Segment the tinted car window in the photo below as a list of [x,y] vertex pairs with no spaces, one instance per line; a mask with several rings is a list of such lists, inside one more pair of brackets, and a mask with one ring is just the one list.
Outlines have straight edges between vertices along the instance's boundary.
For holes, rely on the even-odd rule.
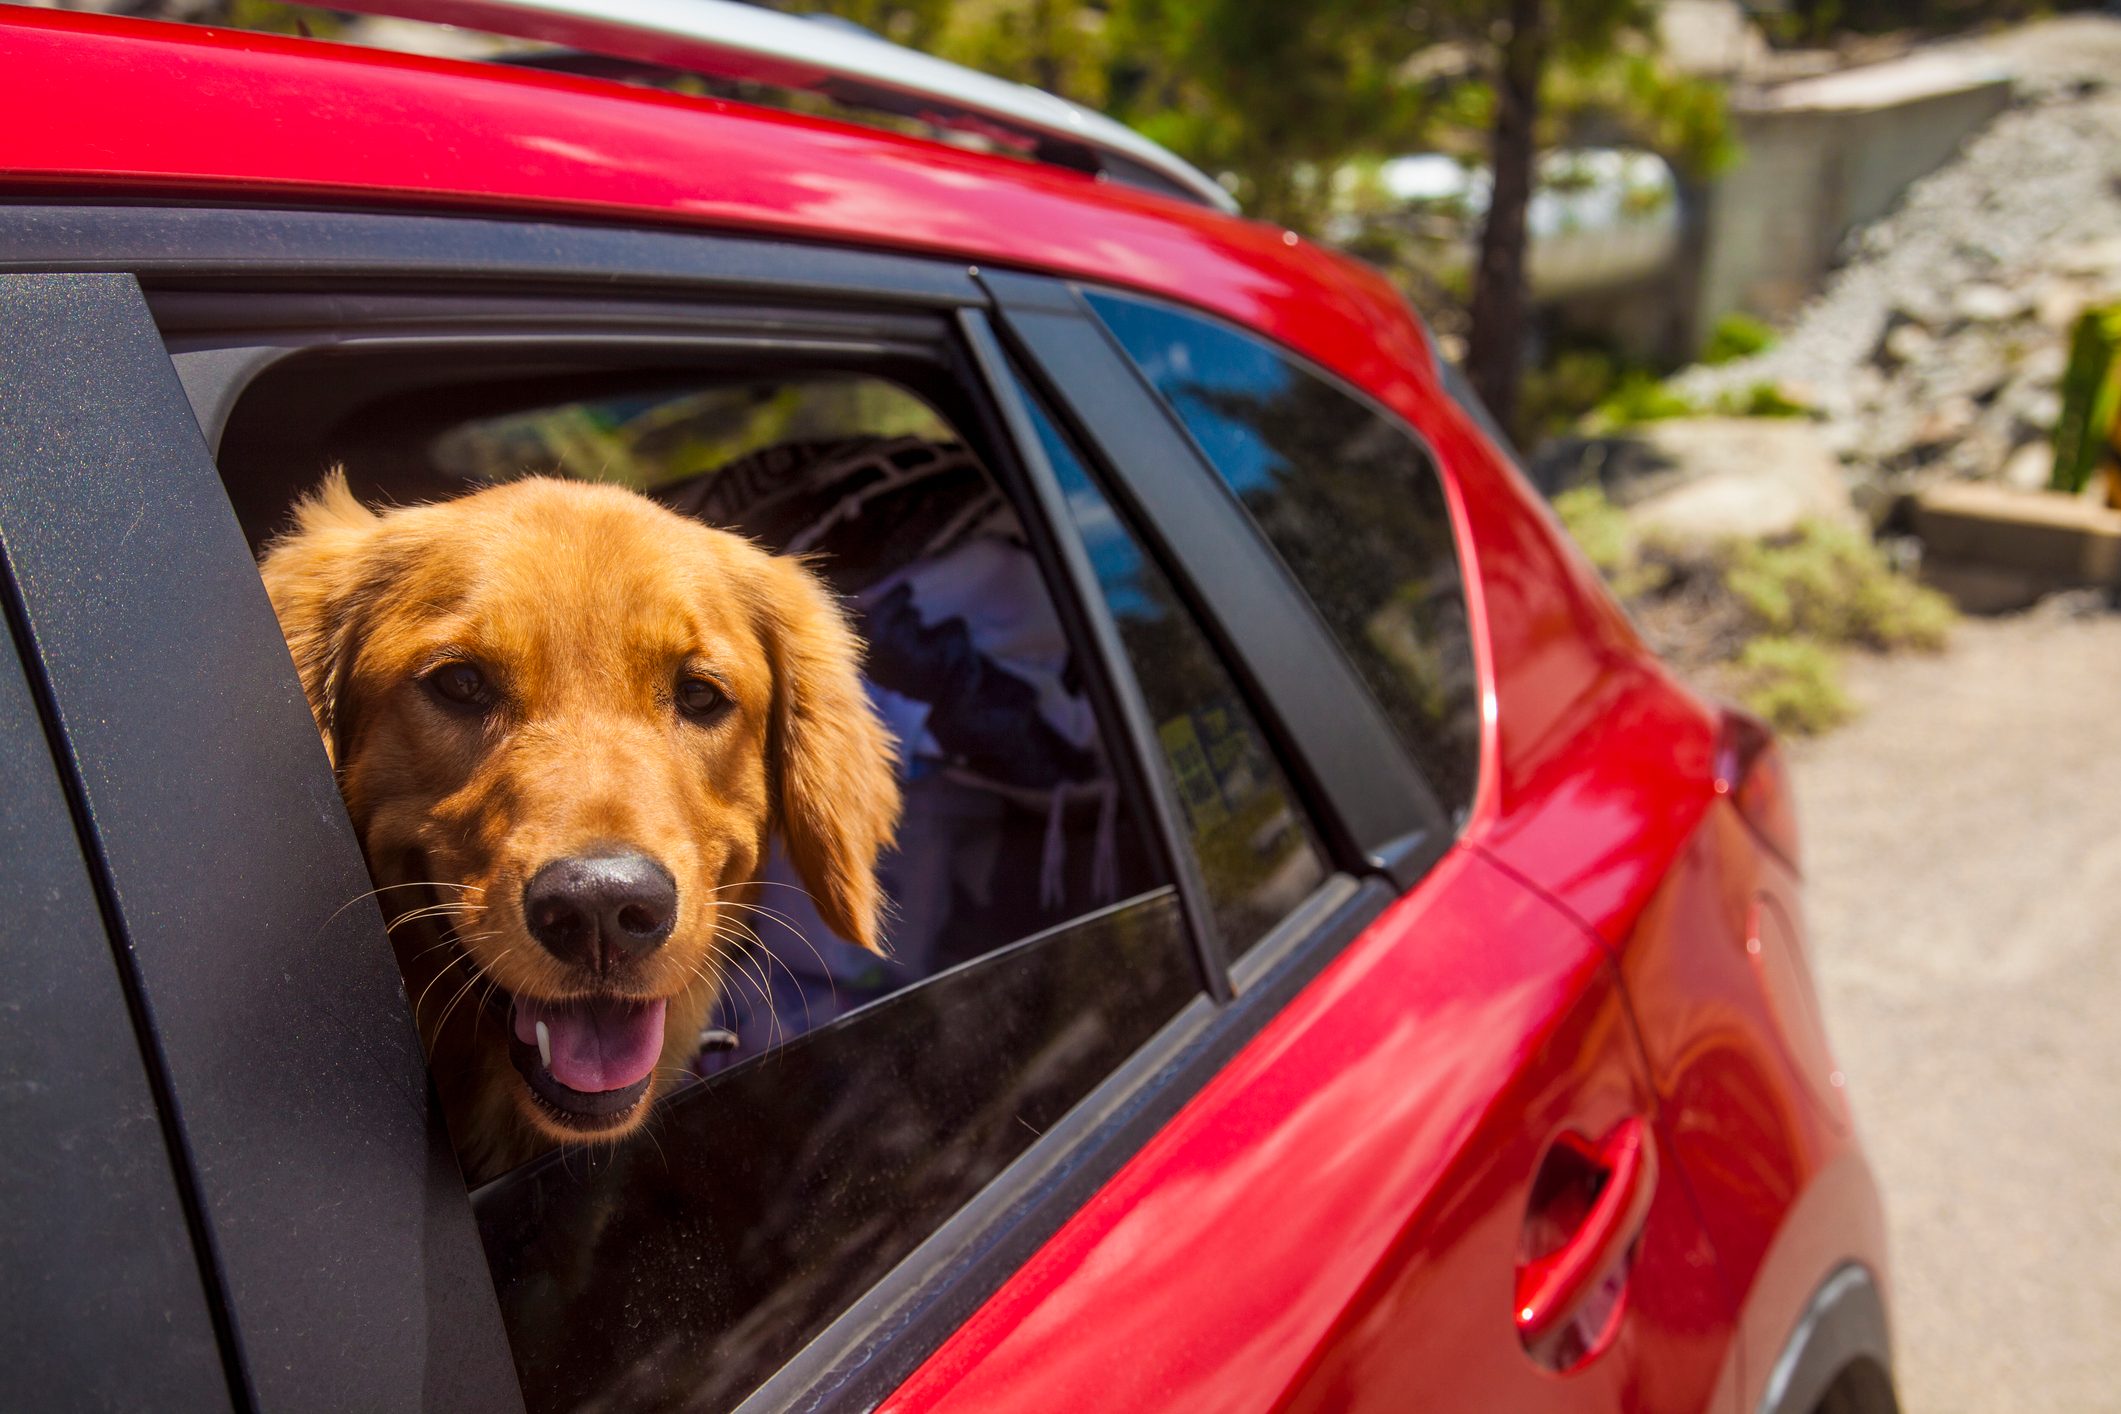
[[1239,498],[1311,599],[1447,806],[1460,811],[1470,803],[1479,763],[1478,697],[1459,565],[1441,485],[1429,454],[1405,427],[1252,336],[1192,314],[1133,298],[1093,292],[1090,302]]
[[1081,536],[1154,721],[1165,764],[1180,799],[1220,932],[1232,957],[1246,951],[1324,879],[1325,855],[1259,728],[1202,631],[1165,577],[1144,553],[1048,415],[1027,395],[1032,421]]
[[554,1154],[477,1192],[474,1202],[529,1410],[731,1408],[992,1180],[1200,990],[1174,890],[1161,888],[952,970],[696,1085],[669,1100],[645,1136],[610,1153]]

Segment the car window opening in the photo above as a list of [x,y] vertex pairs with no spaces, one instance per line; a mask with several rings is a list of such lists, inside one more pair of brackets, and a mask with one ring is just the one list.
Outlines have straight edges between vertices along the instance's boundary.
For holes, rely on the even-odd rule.
[[[611,481],[808,563],[844,604],[864,641],[867,693],[895,741],[905,814],[879,874],[890,904],[882,959],[834,935],[779,851],[766,865],[745,959],[731,969],[692,1066],[696,1081],[661,1100],[648,1130],[607,1153],[550,1152],[473,1195],[527,1399],[533,1409],[570,1409],[619,1388],[682,1391],[712,1407],[739,1399],[1026,1148],[1201,989],[1176,896],[1113,769],[1087,679],[1017,511],[950,417],[910,382],[842,368],[734,376],[726,370],[484,381],[465,368],[363,372],[389,395],[298,416],[320,375],[344,378],[342,352],[305,371],[295,359],[237,404],[222,441],[220,467],[248,532],[261,543],[327,466],[342,465],[355,495],[371,504],[439,499],[533,474]],[[657,1319],[613,1329],[612,1311],[656,1310]]]

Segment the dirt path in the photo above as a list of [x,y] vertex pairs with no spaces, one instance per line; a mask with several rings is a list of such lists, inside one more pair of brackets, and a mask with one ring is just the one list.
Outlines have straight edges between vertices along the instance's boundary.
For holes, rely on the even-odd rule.
[[1791,751],[1804,832],[1815,967],[1861,1128],[1885,1192],[1891,1230],[1901,1391],[1909,1414],[2121,1410],[2121,613],[2072,617],[2052,604],[2018,619],[1967,622],[1946,656],[1856,664],[1853,688],[1866,713],[1849,728]]

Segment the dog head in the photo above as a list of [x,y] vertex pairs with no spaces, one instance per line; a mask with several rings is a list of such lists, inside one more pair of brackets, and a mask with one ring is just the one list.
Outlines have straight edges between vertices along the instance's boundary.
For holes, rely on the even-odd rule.
[[747,895],[777,834],[827,923],[849,941],[877,948],[880,902],[874,867],[894,828],[899,800],[889,740],[862,690],[858,642],[835,601],[807,569],[616,488],[546,479],[513,482],[450,502],[372,512],[335,475],[297,509],[294,530],[268,548],[262,573],[380,893],[437,1082],[468,1168],[485,1177],[555,1141],[619,1137],[643,1122],[656,1090],[681,1074],[716,993],[748,942]]

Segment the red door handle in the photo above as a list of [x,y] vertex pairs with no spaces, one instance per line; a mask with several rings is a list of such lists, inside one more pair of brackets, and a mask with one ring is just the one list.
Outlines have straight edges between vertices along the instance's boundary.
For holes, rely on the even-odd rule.
[[1579,1227],[1552,1251],[1523,1263],[1518,1270],[1515,1292],[1517,1328],[1529,1346],[1563,1326],[1642,1231],[1655,1190],[1658,1167],[1652,1130],[1641,1117],[1631,1117],[1615,1127],[1588,1157],[1605,1173],[1605,1180]]

